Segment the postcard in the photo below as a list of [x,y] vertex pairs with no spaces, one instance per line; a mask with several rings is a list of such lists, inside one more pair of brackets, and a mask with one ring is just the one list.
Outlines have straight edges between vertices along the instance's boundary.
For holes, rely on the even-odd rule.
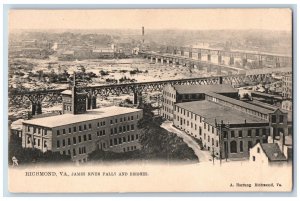
[[8,74],[8,143],[8,185],[10,193],[35,193],[174,192],[291,192],[293,188],[293,66],[292,48],[293,44],[292,10],[288,8],[217,8],[170,9],[9,9]]

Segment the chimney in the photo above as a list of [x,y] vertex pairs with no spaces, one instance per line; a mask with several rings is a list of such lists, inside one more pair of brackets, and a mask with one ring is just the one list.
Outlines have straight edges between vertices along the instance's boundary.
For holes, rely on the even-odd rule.
[[72,94],[72,112],[74,116],[77,112],[76,111],[76,103],[77,105],[76,100],[76,75],[74,70],[73,75],[73,79]]

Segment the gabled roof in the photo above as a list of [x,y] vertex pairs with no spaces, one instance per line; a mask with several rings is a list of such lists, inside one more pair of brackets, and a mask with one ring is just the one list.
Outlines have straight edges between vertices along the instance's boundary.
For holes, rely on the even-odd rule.
[[285,161],[287,160],[283,153],[281,151],[277,143],[261,143],[261,146],[264,152],[270,161]]

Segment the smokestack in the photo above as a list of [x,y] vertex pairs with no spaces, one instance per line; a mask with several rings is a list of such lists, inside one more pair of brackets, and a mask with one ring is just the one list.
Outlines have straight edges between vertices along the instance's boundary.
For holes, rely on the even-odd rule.
[[142,28],[142,41],[144,44],[144,25]]
[[74,71],[73,74],[73,79],[72,94],[72,112],[74,116],[76,113],[76,103],[77,105],[76,100],[76,75]]

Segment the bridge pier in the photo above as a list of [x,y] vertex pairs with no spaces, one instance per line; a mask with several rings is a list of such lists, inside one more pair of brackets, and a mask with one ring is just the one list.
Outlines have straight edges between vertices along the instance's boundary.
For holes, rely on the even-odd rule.
[[32,109],[31,107],[32,111],[32,115],[35,115],[42,114],[42,106],[41,102],[36,102],[38,103],[32,103]]
[[93,96],[89,96],[87,99],[87,109],[96,109],[96,96],[92,95]]
[[242,66],[245,67],[247,63],[247,58],[243,58],[242,61]]
[[211,62],[211,55],[209,53],[207,56],[207,61],[210,62]]
[[140,92],[134,92],[133,95],[134,95],[133,98],[133,103],[134,105],[138,105],[142,104],[142,93]]
[[161,58],[161,63],[163,66],[164,60],[164,58]]
[[220,55],[218,55],[218,64],[221,64],[222,62],[222,56]]
[[229,65],[234,65],[234,57],[232,56],[230,56],[229,63]]
[[198,53],[198,60],[201,60],[201,53]]

